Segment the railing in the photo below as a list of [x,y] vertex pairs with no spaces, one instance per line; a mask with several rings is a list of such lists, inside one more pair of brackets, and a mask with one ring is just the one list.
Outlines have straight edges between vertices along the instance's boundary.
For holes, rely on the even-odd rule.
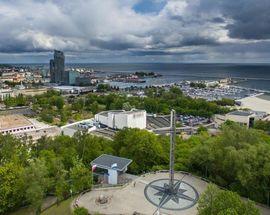
[[[117,189],[122,188],[128,185],[133,181],[131,180],[129,180],[129,182],[124,184],[110,185],[109,184],[105,185],[104,184],[100,186],[96,185],[93,185],[92,188],[95,188],[93,190],[108,189]],[[193,174],[189,172],[183,171],[175,171],[175,173],[178,173],[190,176],[206,182],[207,183],[214,183],[208,179]],[[144,177],[148,175],[160,173],[169,173],[169,170],[160,170],[158,171],[153,171],[141,174],[139,177]],[[90,188],[89,190],[83,191],[76,199],[73,203],[73,208],[78,207],[78,205],[77,204],[82,195],[83,195],[86,193],[91,191],[91,190]],[[267,205],[261,203],[255,202],[255,204],[261,207],[268,209],[270,209]],[[229,190],[225,188],[217,185],[220,189],[225,190]],[[248,198],[242,197],[241,197],[242,199],[249,200]]]

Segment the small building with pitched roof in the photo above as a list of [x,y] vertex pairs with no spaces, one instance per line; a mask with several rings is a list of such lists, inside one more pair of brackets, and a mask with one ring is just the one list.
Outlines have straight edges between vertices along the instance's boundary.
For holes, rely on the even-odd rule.
[[126,172],[128,167],[132,161],[133,160],[121,157],[106,154],[102,154],[91,162],[92,169],[98,168],[99,169],[105,170],[105,171],[104,175],[107,176],[108,182],[108,184],[118,184],[119,182],[119,177]]

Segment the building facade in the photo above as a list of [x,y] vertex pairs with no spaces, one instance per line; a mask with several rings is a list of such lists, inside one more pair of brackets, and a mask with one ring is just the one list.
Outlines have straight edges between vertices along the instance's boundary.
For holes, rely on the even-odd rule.
[[241,125],[246,126],[249,128],[253,127],[254,125],[255,120],[261,119],[262,118],[261,114],[263,113],[258,113],[251,111],[242,111],[238,110],[240,111],[234,111],[230,112],[225,115],[215,115],[215,117],[214,121],[219,125],[220,125],[227,121],[232,121],[240,124]]
[[95,120],[99,122],[101,124],[109,127],[110,128],[117,129],[130,128],[134,128],[145,129],[146,127],[146,111],[144,110],[136,110],[134,109],[130,111],[117,110],[115,111],[105,111],[95,115]]
[[25,132],[33,131],[35,130],[35,126],[25,117],[21,115],[2,115],[4,116],[0,116],[0,133],[3,134],[15,134]]
[[[123,176],[127,170],[128,166],[131,164],[132,160],[126,158],[114,156],[112,155],[104,154],[102,155],[101,155],[91,162],[92,170],[93,174],[97,176],[101,177],[103,182],[114,185],[121,184],[125,181]],[[96,168],[100,170],[102,171],[97,171]]]
[[69,85],[76,85],[76,80],[79,76],[80,78],[80,73],[76,71],[68,71],[69,79]]
[[50,62],[50,68],[51,82],[54,83],[60,84],[64,84],[68,85],[69,83],[69,73],[65,71],[65,57],[63,52],[56,50],[54,52],[54,59],[51,59]]

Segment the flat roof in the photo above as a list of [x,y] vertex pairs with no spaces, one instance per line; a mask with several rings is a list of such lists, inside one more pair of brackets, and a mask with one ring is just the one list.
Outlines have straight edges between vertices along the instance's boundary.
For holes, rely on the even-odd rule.
[[102,154],[102,155],[98,157],[94,160],[91,163],[92,167],[93,165],[97,165],[97,167],[105,169],[114,169],[118,171],[122,171],[133,161],[130,159],[124,158],[116,156],[106,154]]
[[121,114],[131,114],[136,113],[145,112],[145,110],[134,109],[129,111],[125,111]]
[[234,111],[227,114],[229,115],[233,115],[244,116],[249,116],[253,114],[251,112],[243,111]]
[[63,90],[81,90],[85,88],[85,87],[76,86],[62,85],[60,86],[55,86],[51,87],[54,89]]
[[0,130],[12,129],[15,128],[29,126],[33,126],[33,124],[25,117],[21,115],[17,115],[15,114],[13,115],[0,115]]
[[108,116],[108,113],[117,113],[124,112],[124,110],[111,110],[107,111],[103,111],[97,114],[100,114],[98,115]]
[[270,97],[268,101],[269,94],[261,94],[257,95],[248,97],[238,100],[243,108],[247,108],[252,110],[255,111],[260,111],[265,112],[269,114],[270,114]]
[[108,116],[108,113],[123,114],[130,114],[142,112],[145,112],[145,110],[142,110],[134,109],[129,111],[121,110],[115,110],[103,111],[97,114],[100,114],[98,115]]
[[270,101],[270,93],[266,93],[262,94],[256,97],[264,100]]

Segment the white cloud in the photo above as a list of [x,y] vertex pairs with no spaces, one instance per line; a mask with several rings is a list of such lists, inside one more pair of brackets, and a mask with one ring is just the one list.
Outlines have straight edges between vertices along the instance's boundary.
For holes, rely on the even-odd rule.
[[[228,4],[223,0],[218,3],[212,0],[168,0],[165,6],[157,13],[136,13],[132,7],[141,0],[73,0],[69,1],[63,0],[54,1],[50,0],[2,0],[0,3],[0,52],[4,53],[15,52],[20,52],[47,51],[55,49],[59,49],[72,52],[89,52],[98,50],[110,53],[109,50],[124,51],[165,51],[163,52],[183,49],[187,49],[191,52],[196,49],[206,53],[219,50],[216,46],[228,43],[238,45],[244,43],[250,43],[256,40],[245,39],[245,35],[239,34],[235,20],[234,10],[228,11]],[[231,30],[233,30],[233,35],[241,35],[241,38],[230,38]],[[259,35],[255,35],[257,40],[261,39]],[[245,10],[242,14],[246,15]],[[158,2],[163,0],[154,0]],[[236,2],[233,6],[237,6]],[[264,39],[268,35],[264,35]]]

